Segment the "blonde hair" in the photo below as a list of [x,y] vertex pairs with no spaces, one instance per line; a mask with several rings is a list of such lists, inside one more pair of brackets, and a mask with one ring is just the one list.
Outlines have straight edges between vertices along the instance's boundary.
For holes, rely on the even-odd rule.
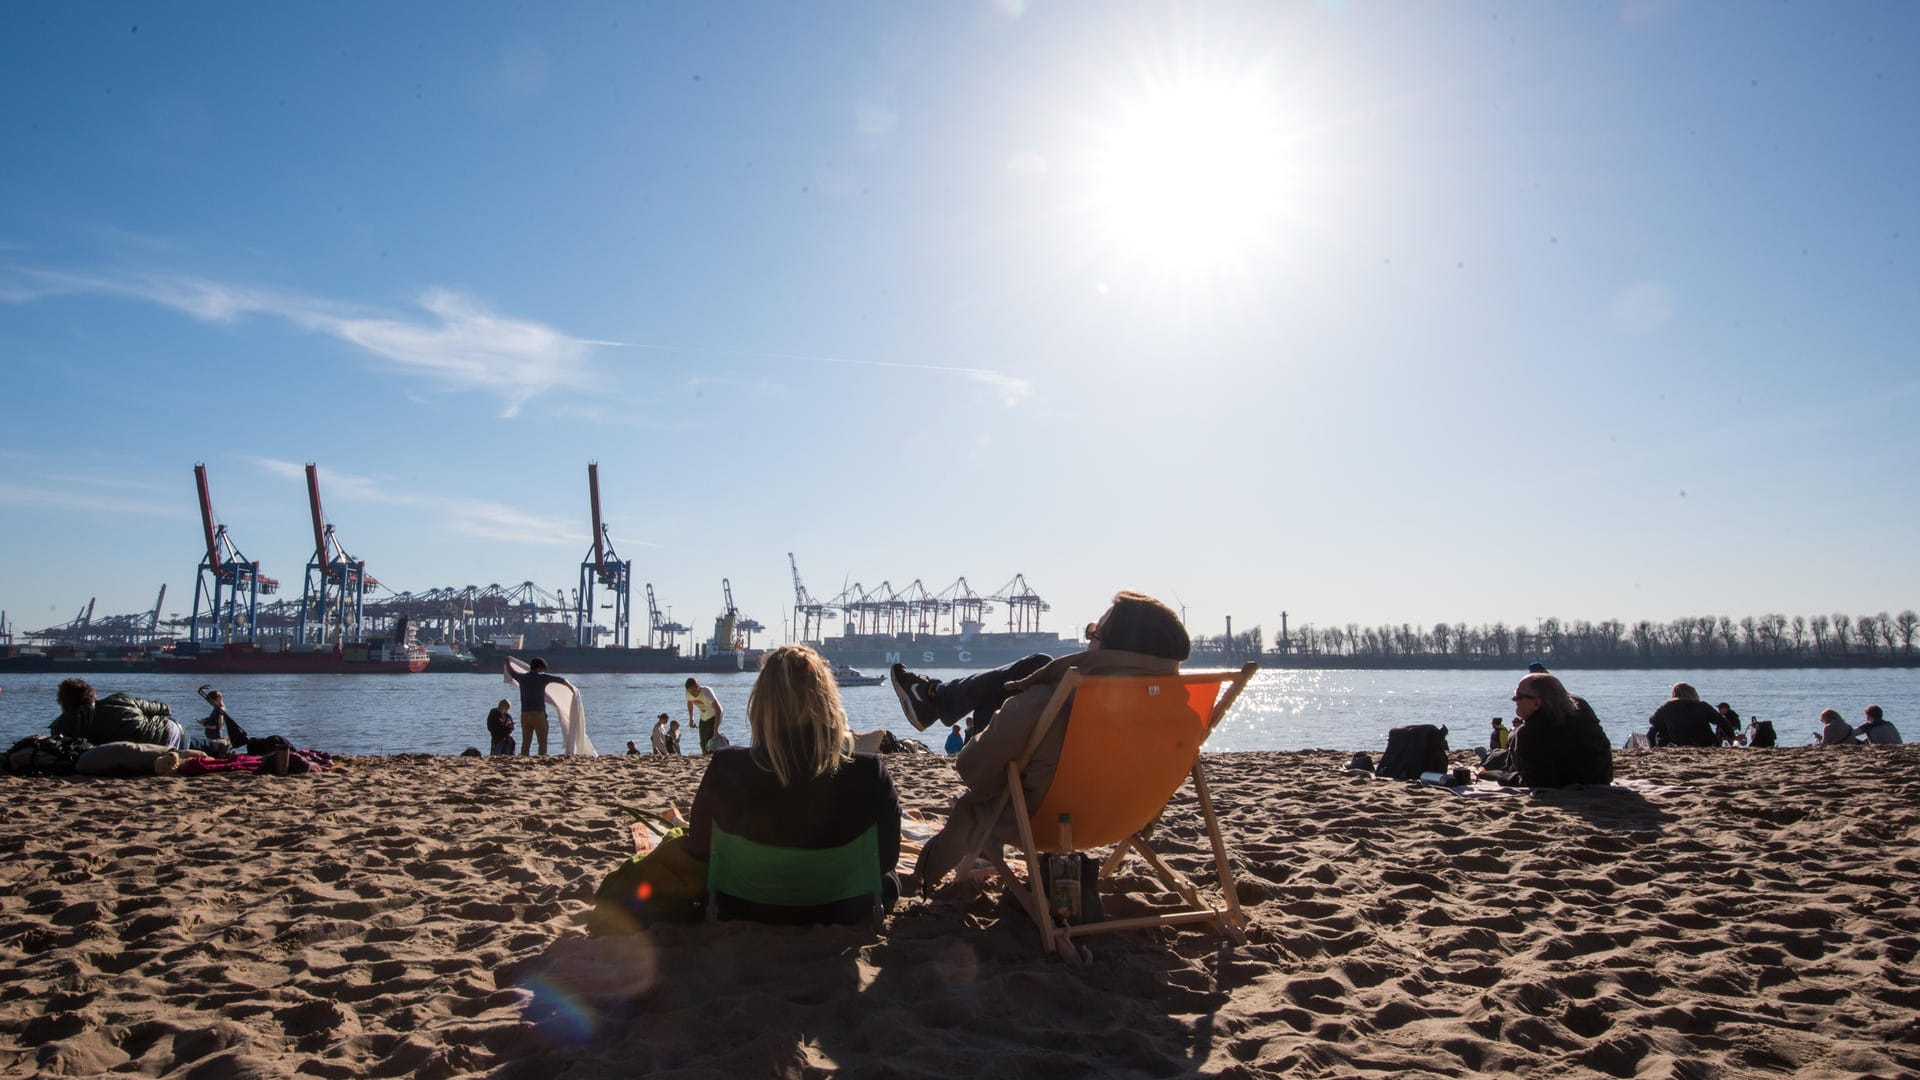
[[851,755],[851,739],[844,710],[830,666],[817,652],[804,645],[784,645],[766,654],[747,706],[755,759],[772,771],[782,787],[834,773]]
[[1672,700],[1696,701],[1700,700],[1697,690],[1691,685],[1685,682],[1680,682],[1673,685],[1671,691]]

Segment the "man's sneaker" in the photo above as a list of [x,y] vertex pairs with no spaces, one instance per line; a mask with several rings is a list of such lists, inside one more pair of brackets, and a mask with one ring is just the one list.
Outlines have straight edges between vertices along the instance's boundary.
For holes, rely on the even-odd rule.
[[899,700],[908,721],[919,731],[924,731],[938,723],[939,719],[933,696],[939,685],[939,680],[909,672],[903,664],[895,663],[890,668],[889,681]]

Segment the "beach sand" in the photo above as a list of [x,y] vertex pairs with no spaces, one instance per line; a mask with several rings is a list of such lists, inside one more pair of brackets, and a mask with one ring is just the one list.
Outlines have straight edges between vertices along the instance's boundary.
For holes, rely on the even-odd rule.
[[[881,932],[707,924],[662,927],[628,939],[588,939],[581,928],[597,881],[631,847],[620,805],[689,807],[700,760],[359,758],[324,776],[117,780],[0,778],[7,806],[0,872],[0,1072],[192,1076],[797,1076],[831,1072],[899,1077],[1224,1075],[1920,1076],[1920,747],[1620,753],[1618,774],[1645,787],[1476,798],[1343,772],[1346,752],[1211,754],[1206,762],[1252,924],[1244,947],[1197,929],[1095,937],[1081,968],[1041,956],[1033,928],[990,887],[973,897],[908,902]],[[946,758],[895,756],[889,760],[908,805],[937,812],[957,786]],[[1206,845],[1190,790],[1174,801],[1156,840],[1178,866],[1197,873]],[[1146,900],[1110,895],[1109,915],[1142,911]],[[1152,881],[1135,860],[1119,885],[1144,890]]]

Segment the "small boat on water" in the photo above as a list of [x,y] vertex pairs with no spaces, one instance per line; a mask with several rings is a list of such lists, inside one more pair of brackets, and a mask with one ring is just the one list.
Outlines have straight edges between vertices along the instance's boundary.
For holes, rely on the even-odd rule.
[[832,670],[838,687],[877,686],[883,681],[882,677],[867,675],[847,664],[834,664]]

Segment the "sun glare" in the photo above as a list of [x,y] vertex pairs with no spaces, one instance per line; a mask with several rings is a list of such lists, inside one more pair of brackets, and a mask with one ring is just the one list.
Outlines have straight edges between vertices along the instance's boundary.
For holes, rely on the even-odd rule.
[[1277,120],[1272,103],[1258,85],[1192,82],[1163,88],[1125,110],[1111,132],[1099,162],[1098,215],[1101,227],[1120,250],[1174,267],[1205,269],[1238,255],[1263,234],[1277,209],[1285,179]]

